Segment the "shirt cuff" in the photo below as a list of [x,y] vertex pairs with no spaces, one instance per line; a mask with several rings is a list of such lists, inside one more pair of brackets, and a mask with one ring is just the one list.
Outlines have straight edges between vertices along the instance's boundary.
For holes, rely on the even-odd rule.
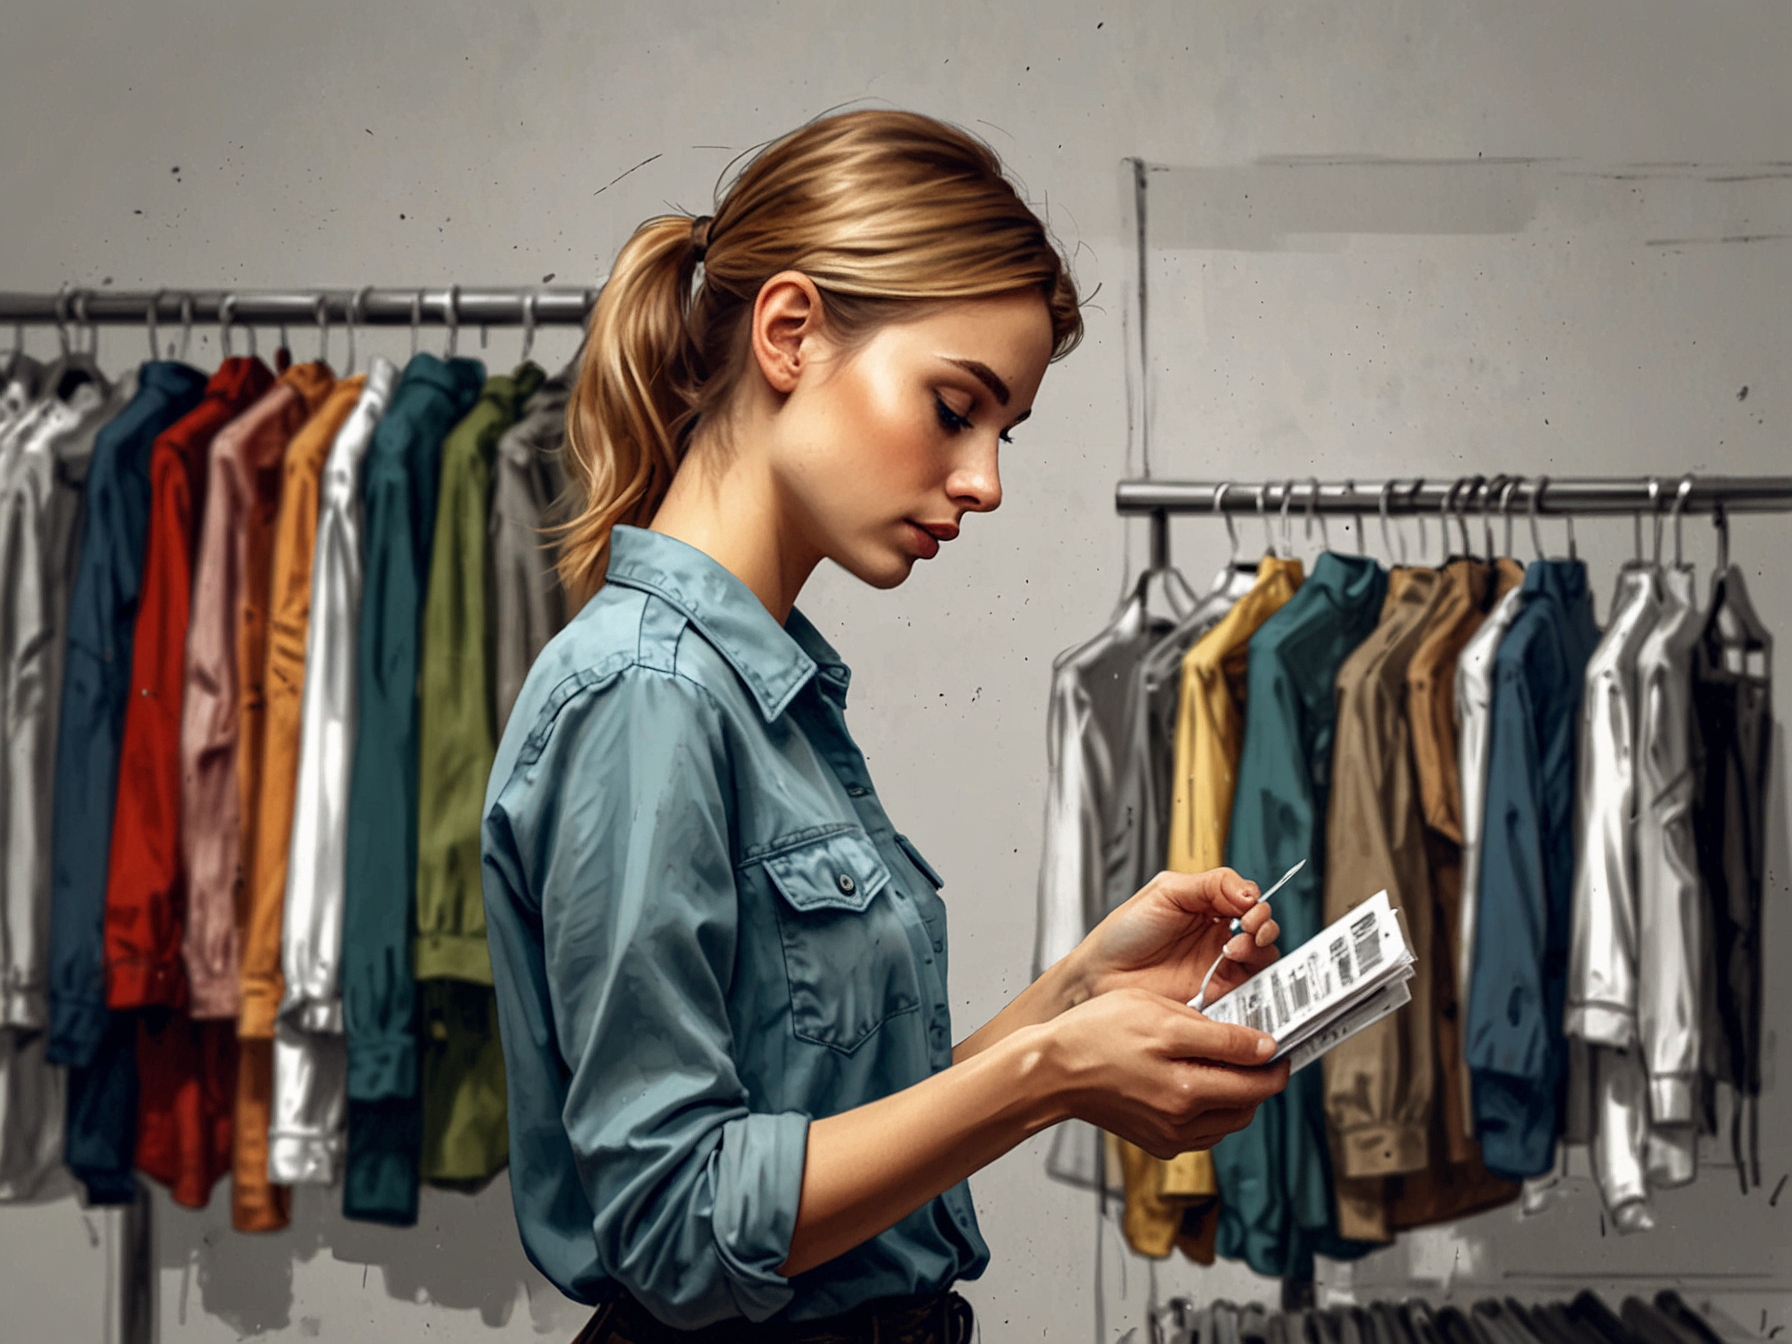
[[721,1143],[710,1158],[710,1173],[714,1198],[712,1225],[717,1254],[728,1277],[734,1300],[742,1315],[755,1322],[764,1321],[791,1301],[794,1291],[788,1278],[776,1272],[788,1257],[802,1186],[810,1118],[798,1112],[752,1113],[724,1123]]
[[415,941],[415,976],[418,980],[433,979],[457,980],[488,986],[494,984],[486,936],[482,933],[474,936],[450,933],[427,933],[419,935]]
[[67,998],[52,995],[50,1001],[49,1038],[47,1044],[47,1059],[54,1064],[83,1068],[91,1065],[107,1029],[109,1011],[102,1001]]
[[240,1012],[238,1028],[239,1037],[247,1039],[270,1040],[274,1037],[282,990],[279,978],[267,979],[258,976],[244,979],[240,988]]
[[1691,1125],[1694,1117],[1695,1076],[1687,1075],[1659,1075],[1649,1080],[1650,1120],[1653,1126]]
[[348,1095],[352,1100],[370,1102],[391,1099],[407,1099],[417,1096],[417,1058],[415,1038],[407,1031],[360,1036],[350,1033],[348,1037]]
[[1564,1035],[1578,1038],[1594,1044],[1625,1050],[1635,1044],[1636,1037],[1634,1016],[1629,1010],[1615,1005],[1592,1002],[1570,1004],[1564,1019]]
[[110,961],[106,968],[108,1008],[119,1009],[154,1007],[185,1008],[187,1000],[187,986],[183,965],[177,957],[164,961],[137,959]]

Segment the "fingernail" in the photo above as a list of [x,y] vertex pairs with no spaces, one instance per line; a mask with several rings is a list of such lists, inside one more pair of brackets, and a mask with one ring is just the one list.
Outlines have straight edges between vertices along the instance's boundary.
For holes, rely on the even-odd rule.
[[1272,1054],[1276,1047],[1275,1042],[1272,1038],[1265,1036],[1258,1041],[1257,1052],[1260,1058],[1265,1058]]
[[1225,950],[1228,956],[1234,959],[1241,959],[1251,950],[1253,943],[1250,935],[1241,933],[1228,942]]

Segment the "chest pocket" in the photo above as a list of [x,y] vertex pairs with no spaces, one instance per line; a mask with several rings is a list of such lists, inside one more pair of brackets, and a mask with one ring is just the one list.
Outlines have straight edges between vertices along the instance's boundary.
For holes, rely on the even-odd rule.
[[774,889],[791,1004],[793,1029],[798,1038],[850,1054],[891,1017],[919,1009],[920,995],[914,957],[890,875],[866,832],[854,827],[797,844],[761,861]]

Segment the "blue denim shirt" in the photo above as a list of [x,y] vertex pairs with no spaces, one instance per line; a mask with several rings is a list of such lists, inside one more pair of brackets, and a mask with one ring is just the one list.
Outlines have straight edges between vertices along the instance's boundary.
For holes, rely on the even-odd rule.
[[919,1081],[951,1065],[945,914],[937,875],[885,814],[843,716],[850,671],[797,609],[781,627],[747,586],[703,552],[660,532],[616,526],[606,584],[540,654],[505,729],[487,789],[482,834],[483,888],[508,1082],[512,1189],[520,1233],[531,1260],[570,1297],[590,1303],[613,1280],[668,1324],[687,1329],[728,1318],[803,1320],[842,1312],[870,1298],[931,1292],[982,1272],[989,1256],[963,1182],[851,1251],[789,1280],[778,1274],[795,1225],[810,1120],[852,1109]]

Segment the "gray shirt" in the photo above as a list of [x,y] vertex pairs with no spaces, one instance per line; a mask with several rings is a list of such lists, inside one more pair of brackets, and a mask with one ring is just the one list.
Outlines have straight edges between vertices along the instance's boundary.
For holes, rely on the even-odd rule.
[[[4,750],[0,757],[0,992],[0,1201],[32,1198],[61,1163],[65,1085],[63,1069],[46,1058],[52,785],[68,604],[77,554],[83,483],[97,433],[135,394],[135,371],[111,385],[86,356],[77,354],[44,370],[41,397],[13,415],[0,440],[0,570],[9,591],[0,613],[0,723],[4,723]],[[56,395],[66,374],[72,384],[64,397]]]
[[501,734],[528,671],[541,649],[566,621],[565,599],[556,570],[552,533],[544,530],[555,521],[566,480],[561,460],[565,439],[566,408],[576,375],[576,361],[542,384],[528,401],[522,417],[500,438],[495,459],[490,520],[490,544],[493,600],[488,606],[494,657],[494,689],[497,731]]

